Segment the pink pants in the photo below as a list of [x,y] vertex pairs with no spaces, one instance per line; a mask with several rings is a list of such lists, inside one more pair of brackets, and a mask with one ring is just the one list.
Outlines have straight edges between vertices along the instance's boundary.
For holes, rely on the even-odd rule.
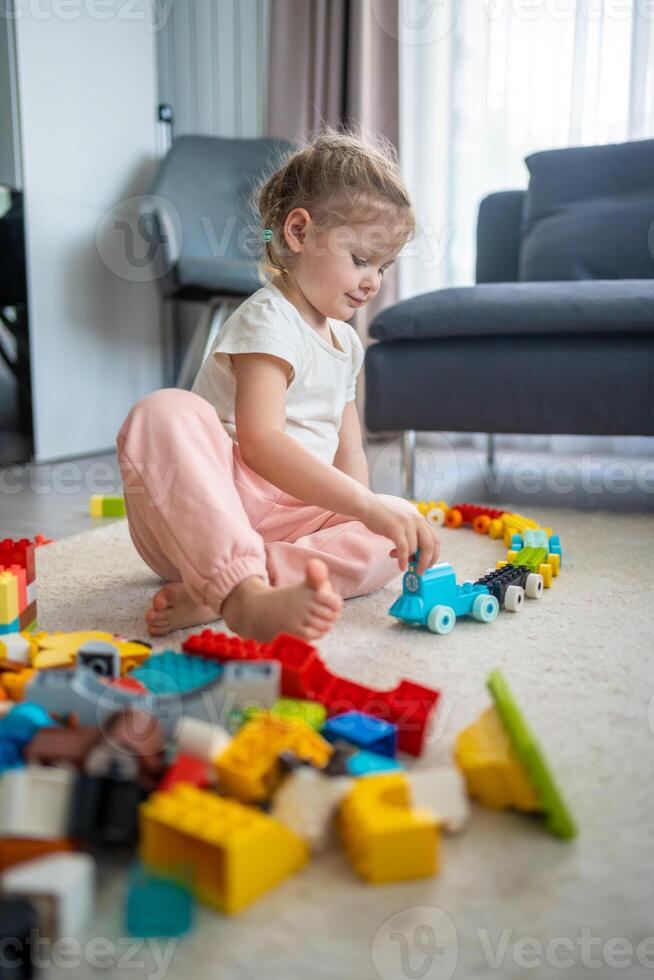
[[194,600],[221,613],[222,602],[239,582],[254,574],[276,587],[302,582],[308,558],[319,557],[327,564],[333,589],[344,598],[368,594],[400,574],[397,559],[389,557],[393,541],[372,532],[357,520],[307,504],[284,492],[256,474],[242,461],[238,447],[224,430],[213,407],[200,396],[178,389],[164,389],[142,398],[130,411],[117,436],[118,457],[123,479],[130,538],[144,561],[165,581],[182,581]]

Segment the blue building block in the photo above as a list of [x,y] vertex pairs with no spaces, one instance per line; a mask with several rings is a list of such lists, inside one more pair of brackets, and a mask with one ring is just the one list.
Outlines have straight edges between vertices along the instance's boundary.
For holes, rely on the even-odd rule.
[[522,537],[524,547],[535,547],[549,549],[549,544],[548,535],[546,531],[542,529],[524,529]]
[[0,624],[0,635],[11,633],[15,633],[20,632],[20,616],[11,621],[10,623]]
[[53,727],[56,723],[45,708],[38,704],[27,702],[20,702],[7,713],[4,717],[0,718],[0,740],[4,741],[9,740],[21,746],[27,745],[31,740],[38,729],[42,727]]
[[160,694],[186,693],[215,683],[221,676],[224,669],[221,664],[198,657],[177,653],[173,651],[166,651],[152,655],[137,668],[130,672],[129,676],[138,679],[151,693]]
[[128,933],[139,938],[158,937],[175,937],[183,935],[190,930],[193,924],[194,903],[191,887],[182,883],[149,871],[141,865],[136,864],[130,868],[126,906],[126,924]]
[[370,774],[402,770],[405,768],[398,760],[377,753],[365,751],[359,751],[348,758],[346,764],[346,770],[347,774],[356,777]]
[[370,752],[389,757],[395,757],[397,746],[397,726],[392,723],[360,711],[350,711],[328,719],[320,733],[324,738],[331,742],[341,739]]
[[0,737],[0,773],[7,770],[24,766],[24,761],[21,754],[21,747],[17,742],[7,738]]

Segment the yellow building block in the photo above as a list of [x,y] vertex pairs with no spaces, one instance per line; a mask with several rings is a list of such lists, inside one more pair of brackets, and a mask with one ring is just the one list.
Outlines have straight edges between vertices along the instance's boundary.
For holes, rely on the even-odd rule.
[[509,741],[495,708],[490,706],[478,720],[459,733],[455,745],[455,758],[465,777],[469,795],[493,810],[513,807],[525,812],[538,812],[541,808],[524,770]]
[[25,686],[31,679],[35,672],[33,669],[27,668],[19,672],[6,671],[2,673],[0,680],[3,688],[10,699],[17,702],[23,700]]
[[10,571],[0,572],[0,625],[6,626],[13,623],[18,617],[20,611],[18,597],[19,590],[18,585],[18,578]]
[[402,772],[384,775],[370,776],[357,780],[339,809],[338,826],[340,837],[356,872],[366,881],[377,884],[410,879],[432,875],[438,870],[438,847],[439,835],[436,815],[427,809],[411,808],[409,781]]
[[187,784],[179,784],[169,791],[155,792],[140,806],[140,856],[144,863],[174,875],[176,868],[191,865],[193,872],[195,896],[200,900],[224,912],[236,912],[304,865],[309,855],[307,844],[276,820],[258,810]]
[[227,747],[214,761],[221,791],[246,803],[267,800],[282,780],[282,771],[278,758],[281,752],[289,751],[321,768],[326,765],[333,751],[332,746],[301,719],[283,719],[264,711],[247,722],[238,732]]
[[92,640],[101,640],[113,644],[119,652],[121,671],[123,675],[139,665],[150,656],[152,652],[150,647],[136,641],[119,640],[109,632],[97,630],[87,630],[85,631],[61,632],[48,633],[43,630],[34,635],[35,645],[32,660],[32,666],[49,667],[72,665],[81,646]]

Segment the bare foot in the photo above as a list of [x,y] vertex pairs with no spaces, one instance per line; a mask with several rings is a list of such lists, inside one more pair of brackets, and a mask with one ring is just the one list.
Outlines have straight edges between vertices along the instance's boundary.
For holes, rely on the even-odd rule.
[[326,564],[321,559],[309,559],[306,566],[304,582],[294,586],[280,588],[270,586],[257,577],[248,578],[239,584],[228,596],[222,605],[222,613],[229,628],[243,637],[249,637],[262,641],[271,640],[278,632],[287,632],[308,640],[316,639],[328,632],[336,620],[342,608],[342,598],[332,591]]
[[181,582],[167,583],[153,596],[152,607],[146,614],[145,618],[148,625],[148,632],[154,636],[164,635],[174,630],[181,629],[212,622],[219,618],[215,610],[195,603]]

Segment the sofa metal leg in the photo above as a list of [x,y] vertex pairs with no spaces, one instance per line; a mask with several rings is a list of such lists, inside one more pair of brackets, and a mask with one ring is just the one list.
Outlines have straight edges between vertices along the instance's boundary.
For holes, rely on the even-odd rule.
[[409,499],[414,499],[414,476],[415,454],[415,447],[416,435],[415,430],[405,430],[402,434],[402,467],[403,489],[404,496]]
[[495,465],[495,434],[489,433],[487,436],[487,453],[486,460],[488,468],[493,469]]

